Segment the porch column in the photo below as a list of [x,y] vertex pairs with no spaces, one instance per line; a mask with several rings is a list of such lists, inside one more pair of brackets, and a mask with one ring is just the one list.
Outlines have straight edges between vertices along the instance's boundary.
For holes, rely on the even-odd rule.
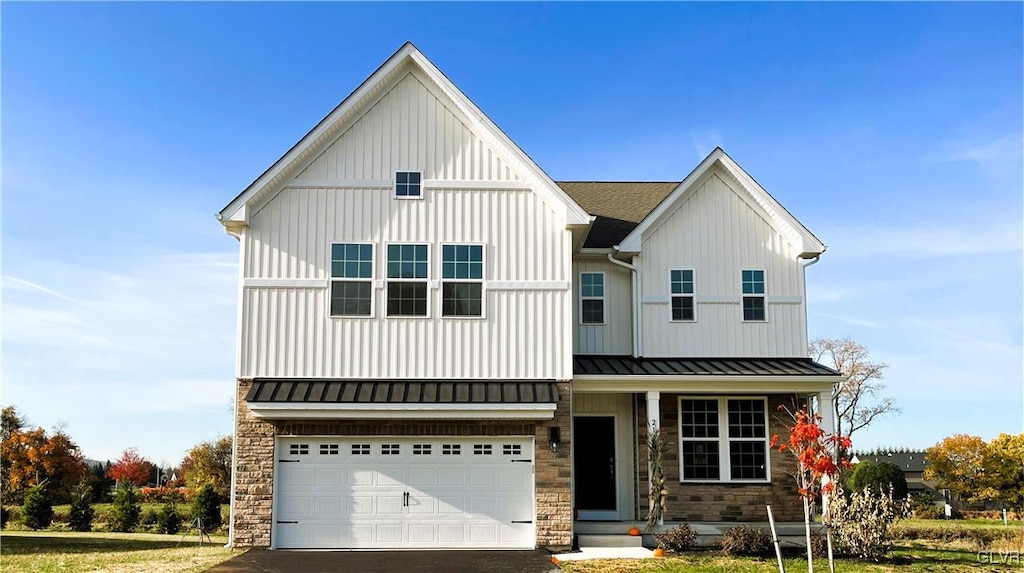
[[649,391],[646,393],[647,403],[647,408],[648,422],[647,427],[649,431],[655,431],[660,429],[660,391]]
[[818,412],[822,418],[821,427],[827,432],[832,434],[835,430],[835,408],[833,400],[832,390],[819,392],[817,397],[818,405]]
[[[660,430],[660,392],[656,391],[649,391],[646,393],[647,403],[647,414],[648,418],[647,427],[648,432],[655,432]],[[653,469],[648,462],[648,484],[652,484],[654,481]],[[664,525],[664,519],[663,517],[658,520],[659,525]]]

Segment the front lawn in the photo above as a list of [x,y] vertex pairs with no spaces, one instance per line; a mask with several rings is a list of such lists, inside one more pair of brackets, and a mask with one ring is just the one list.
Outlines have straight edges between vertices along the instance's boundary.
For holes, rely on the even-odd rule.
[[[730,573],[773,573],[778,571],[777,562],[773,559],[758,560],[751,558],[727,557],[716,551],[702,551],[645,560],[629,559],[576,561],[559,563],[560,568],[567,573]],[[844,573],[923,572],[969,571],[992,570],[982,568],[976,552],[959,550],[936,550],[917,548],[895,550],[887,560],[877,564],[850,559],[837,559],[837,571]],[[806,558],[785,558],[786,570],[790,572],[807,571]],[[826,559],[815,559],[815,571],[828,572],[828,564]]]
[[69,573],[102,571],[112,573],[143,571],[157,573],[201,572],[243,551],[225,549],[226,537],[215,536],[200,547],[196,536],[146,534],[4,531],[0,536],[0,569],[5,573],[19,573],[23,572],[44,573],[54,572]]

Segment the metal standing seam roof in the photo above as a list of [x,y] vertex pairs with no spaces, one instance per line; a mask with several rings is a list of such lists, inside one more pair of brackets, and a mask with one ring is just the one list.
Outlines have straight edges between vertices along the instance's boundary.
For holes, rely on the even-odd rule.
[[424,403],[451,404],[497,404],[556,403],[558,399],[557,386],[553,380],[472,381],[468,380],[348,380],[255,378],[244,400],[253,403],[346,403],[401,404]]
[[841,376],[838,371],[817,363],[807,358],[635,358],[628,356],[576,355],[573,361],[574,375],[671,376],[708,376]]

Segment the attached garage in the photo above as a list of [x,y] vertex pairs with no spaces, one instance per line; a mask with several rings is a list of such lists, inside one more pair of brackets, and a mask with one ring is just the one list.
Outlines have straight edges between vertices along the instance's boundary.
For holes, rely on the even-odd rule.
[[275,446],[275,467],[272,548],[286,549],[378,549],[382,548],[529,549],[536,546],[534,478],[534,442],[532,437],[278,437]]

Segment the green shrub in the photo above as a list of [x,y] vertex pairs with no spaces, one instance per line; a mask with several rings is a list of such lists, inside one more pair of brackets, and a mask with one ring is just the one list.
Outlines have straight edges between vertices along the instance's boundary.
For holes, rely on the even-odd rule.
[[740,526],[725,530],[718,542],[720,549],[728,555],[737,556],[744,556],[765,557],[771,554],[773,550],[773,543],[770,535],[762,530],[744,526]]
[[895,535],[891,530],[896,521],[909,515],[910,505],[907,500],[899,500],[894,497],[893,490],[890,486],[885,493],[873,491],[870,487],[845,495],[840,485],[829,496],[829,514],[834,541],[841,553],[878,561],[888,553]]
[[662,534],[654,534],[654,538],[658,541],[659,545],[665,549],[674,552],[682,552],[692,547],[696,539],[696,533],[689,524],[681,524],[670,529]]
[[112,531],[119,532],[129,532],[138,527],[140,521],[141,507],[137,489],[130,482],[120,482],[114,493],[114,500],[107,515],[108,528]]
[[203,532],[211,532],[220,528],[223,522],[221,512],[220,500],[218,495],[211,484],[207,484],[200,489],[195,498],[193,505],[193,518],[200,518],[201,528]]
[[158,515],[156,509],[150,509],[143,512],[140,523],[140,527],[150,530],[156,527],[158,523]]
[[92,498],[91,488],[86,482],[82,482],[72,491],[72,501],[69,514],[68,523],[71,530],[81,532],[86,532],[91,531],[95,512],[90,502]]
[[900,500],[907,498],[907,483],[902,470],[899,466],[888,462],[875,462],[865,461],[857,464],[849,480],[850,491],[861,491],[868,487],[877,492],[889,491],[891,485],[893,492],[893,497]]
[[22,512],[24,524],[31,529],[36,530],[43,529],[49,526],[53,520],[53,510],[52,503],[44,487],[39,484],[29,489],[26,494],[22,508]]
[[158,530],[162,533],[174,535],[180,531],[182,523],[182,518],[177,512],[176,507],[174,503],[168,502],[162,506],[158,515]]

